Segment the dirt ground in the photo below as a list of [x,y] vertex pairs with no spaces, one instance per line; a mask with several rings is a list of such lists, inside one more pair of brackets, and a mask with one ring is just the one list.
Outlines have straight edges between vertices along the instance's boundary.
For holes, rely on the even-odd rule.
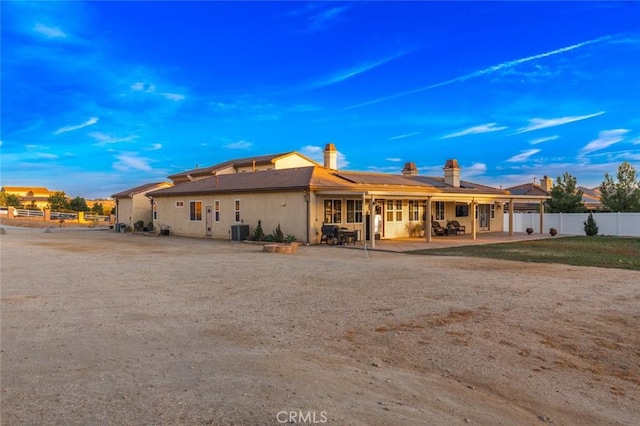
[[634,271],[464,258],[431,257],[323,246],[300,247],[298,254],[264,254],[256,244],[92,230],[5,228],[1,237],[1,421],[2,425],[63,424],[172,424],[253,425],[286,423],[348,425],[439,425],[460,424],[505,425],[637,424],[640,413],[640,272]]

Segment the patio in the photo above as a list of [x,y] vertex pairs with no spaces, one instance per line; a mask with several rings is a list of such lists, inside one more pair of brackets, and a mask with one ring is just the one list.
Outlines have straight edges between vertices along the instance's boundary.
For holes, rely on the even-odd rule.
[[[489,233],[478,233],[475,241],[471,234],[466,235],[446,236],[438,236],[432,237],[432,242],[427,243],[424,238],[404,238],[376,240],[374,249],[367,245],[367,249],[371,250],[395,252],[403,252],[417,250],[444,248],[463,246],[501,243],[540,239],[553,238],[548,234],[538,234],[516,233],[512,236],[509,236],[508,232],[491,232]],[[360,242],[355,245],[340,246],[359,249],[365,248],[363,242]]]

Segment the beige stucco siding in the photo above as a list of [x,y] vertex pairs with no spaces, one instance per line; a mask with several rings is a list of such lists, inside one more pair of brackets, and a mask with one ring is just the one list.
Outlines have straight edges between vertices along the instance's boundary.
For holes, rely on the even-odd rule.
[[[272,233],[279,223],[284,234],[294,235],[298,241],[306,241],[306,205],[302,191],[289,192],[247,193],[187,196],[156,197],[157,216],[153,226],[170,225],[170,232],[175,235],[229,239],[232,225],[247,224],[252,234],[260,219],[264,233],[268,234]],[[202,220],[190,220],[190,202],[202,202]],[[212,209],[211,235],[207,236],[206,211],[209,205]],[[235,200],[240,200],[240,221],[235,221]],[[215,220],[215,201],[219,201],[220,208],[219,221]],[[176,200],[184,203],[184,207],[176,207]]]
[[149,198],[142,194],[136,194],[131,198],[124,198],[118,199],[117,210],[117,219],[118,223],[123,223],[133,228],[134,224],[139,221],[142,220],[145,226],[152,222],[152,212]]
[[316,164],[301,157],[297,155],[289,155],[284,157],[280,158],[275,161],[275,169],[284,169],[300,167],[304,167],[315,166]]

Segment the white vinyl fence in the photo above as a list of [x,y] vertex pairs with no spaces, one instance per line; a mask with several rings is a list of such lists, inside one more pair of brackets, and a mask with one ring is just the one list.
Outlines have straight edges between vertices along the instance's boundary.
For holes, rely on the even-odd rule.
[[[640,213],[594,213],[593,215],[597,225],[599,235],[630,236],[636,236],[640,237]],[[584,228],[584,221],[588,218],[588,213],[544,213],[544,228],[543,232],[547,233],[552,227],[557,229],[559,235],[585,235]],[[540,213],[514,213],[514,232],[526,232],[526,228],[533,227],[535,234],[540,232]],[[506,232],[509,228],[509,218],[507,213],[504,217],[504,229]]]

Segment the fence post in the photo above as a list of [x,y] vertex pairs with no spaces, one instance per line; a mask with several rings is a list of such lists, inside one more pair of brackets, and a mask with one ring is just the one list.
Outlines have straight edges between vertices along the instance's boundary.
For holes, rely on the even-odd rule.
[[50,213],[50,209],[43,209],[43,213],[44,221],[47,222],[51,220]]

